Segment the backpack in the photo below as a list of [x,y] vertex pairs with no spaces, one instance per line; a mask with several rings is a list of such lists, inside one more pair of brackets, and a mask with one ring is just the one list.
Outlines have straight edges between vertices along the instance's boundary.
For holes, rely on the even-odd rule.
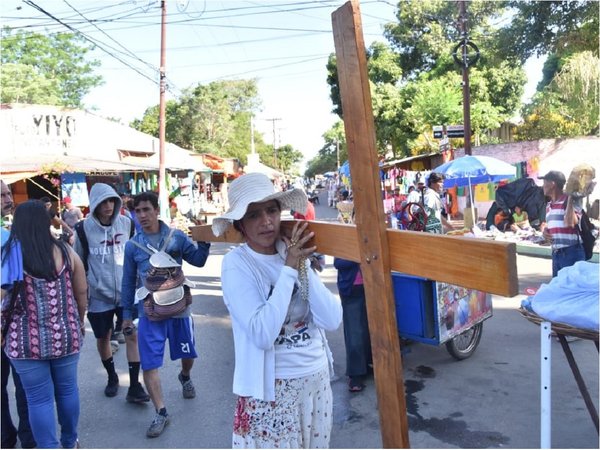
[[577,230],[582,242],[584,248],[586,261],[592,258],[593,254],[593,250],[596,240],[598,236],[598,231],[596,227],[592,224],[586,212],[582,210],[581,217],[577,226]]
[[[593,254],[593,250],[596,240],[598,236],[598,231],[596,227],[592,224],[586,212],[582,209],[580,218],[578,223],[575,227],[582,243],[584,249],[585,257],[586,261],[592,258]],[[566,209],[568,199],[564,201],[563,206]]]
[[[74,229],[82,246],[83,252],[82,262],[83,262],[86,274],[88,270],[89,245],[85,232],[84,227],[84,221],[82,220],[75,225]],[[135,224],[131,218],[130,220],[130,238],[134,236],[135,232]]]
[[165,250],[167,245],[175,229],[171,229],[160,250],[144,246],[134,240],[129,241],[150,255],[150,267],[144,280],[143,286],[136,290],[135,297],[136,301],[142,301],[144,313],[150,321],[161,321],[182,314],[192,302],[192,297],[190,287],[194,284],[186,279],[180,266]]

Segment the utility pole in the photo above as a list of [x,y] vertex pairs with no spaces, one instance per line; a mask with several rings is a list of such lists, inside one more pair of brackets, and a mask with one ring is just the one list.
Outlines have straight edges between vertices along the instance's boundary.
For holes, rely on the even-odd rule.
[[159,187],[159,207],[160,215],[163,220],[167,221],[169,212],[168,201],[168,196],[166,184],[165,153],[166,127],[166,103],[165,99],[166,83],[166,41],[166,0],[161,0],[161,39],[160,62],[159,75],[160,73],[160,90],[159,113],[159,177],[158,181]]
[[340,167],[339,150],[339,140],[340,139],[336,138],[336,159],[337,167],[338,171]]
[[272,122],[273,134],[273,142],[274,158],[273,162],[276,169],[278,168],[278,156],[277,152],[276,133],[276,121],[278,121],[283,120],[280,118],[273,118],[269,119],[264,119]]
[[250,118],[251,138],[251,154],[255,154],[256,153],[254,135],[254,118],[252,115]]
[[467,8],[465,0],[459,0],[459,9],[460,13],[459,18],[459,24],[461,31],[462,44],[461,48],[462,52],[462,69],[463,81],[462,85],[463,91],[464,142],[465,155],[471,155],[471,135],[470,112],[470,98],[469,75],[468,47],[467,16]]

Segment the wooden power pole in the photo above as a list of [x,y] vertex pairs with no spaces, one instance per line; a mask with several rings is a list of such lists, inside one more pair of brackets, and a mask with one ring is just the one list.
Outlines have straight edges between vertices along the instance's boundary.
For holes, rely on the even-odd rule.
[[166,102],[165,98],[166,84],[166,0],[161,0],[161,39],[160,62],[160,86],[159,115],[159,175],[158,179],[159,189],[159,201],[160,215],[163,220],[167,220],[169,212],[168,197],[166,182],[165,152],[166,130]]
[[462,53],[461,57],[462,61],[462,70],[463,80],[462,84],[463,96],[463,114],[464,136],[464,145],[465,155],[471,155],[471,134],[470,101],[469,69],[468,50],[468,40],[466,4],[466,0],[459,0],[459,8],[460,12],[459,17],[459,24],[461,31],[461,37],[463,45],[461,47]]

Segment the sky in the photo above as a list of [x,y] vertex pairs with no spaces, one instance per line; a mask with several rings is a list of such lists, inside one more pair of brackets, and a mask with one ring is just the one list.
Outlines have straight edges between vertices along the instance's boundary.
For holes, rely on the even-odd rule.
[[[184,88],[219,80],[257,78],[262,108],[255,116],[255,129],[263,134],[266,143],[278,146],[290,144],[304,154],[305,161],[315,156],[324,143],[322,136],[338,118],[331,113],[326,66],[328,56],[335,52],[330,14],[346,2],[339,0],[267,0],[245,1],[219,0],[167,0],[166,55],[166,72],[169,89],[167,99],[176,98]],[[145,109],[159,103],[158,68],[160,61],[160,2],[156,0],[29,0],[53,16],[49,17],[23,1],[3,0],[0,4],[1,24],[42,33],[66,31],[65,23],[99,45],[92,55],[102,63],[97,72],[106,80],[102,86],[94,88],[83,100],[87,108],[102,116],[119,118],[126,123],[143,116]],[[385,42],[382,32],[385,24],[394,21],[397,2],[392,0],[365,0],[360,2],[364,39],[367,46],[376,40]],[[541,75],[541,61],[530,61],[527,66],[530,77],[525,96],[531,96]]]

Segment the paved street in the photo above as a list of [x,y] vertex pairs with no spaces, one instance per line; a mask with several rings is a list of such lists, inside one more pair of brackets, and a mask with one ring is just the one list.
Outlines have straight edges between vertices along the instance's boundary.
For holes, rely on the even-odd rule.
[[[482,340],[475,354],[469,359],[459,362],[452,359],[445,349],[421,344],[409,345],[403,358],[410,440],[412,448],[539,448],[539,371],[539,328],[520,316],[516,309],[524,295],[513,298],[494,297],[494,316],[485,322]],[[172,422],[158,439],[147,439],[144,434],[154,414],[151,405],[132,405],[124,402],[128,380],[124,347],[115,354],[116,366],[121,378],[121,389],[116,399],[103,396],[106,376],[98,357],[90,326],[79,367],[81,400],[80,441],[83,448],[230,448],[234,397],[231,391],[233,368],[233,348],[230,321],[222,300],[219,274],[222,257],[228,250],[228,244],[213,245],[207,268],[199,269],[185,265],[186,276],[199,283],[194,292],[193,309],[199,357],[192,373],[197,392],[197,399],[183,400],[177,379],[178,365],[167,359],[161,373],[163,391]],[[334,428],[331,444],[332,448],[379,448],[381,444],[374,380],[370,377],[364,392],[349,394],[344,376],[345,362],[342,327],[328,336],[335,360],[335,369],[339,378],[332,383],[334,394]],[[558,342],[553,342],[552,365],[552,446],[556,448],[598,448],[598,437]],[[598,354],[591,341],[578,341],[570,345],[598,408]],[[536,286],[549,279],[550,260],[519,256],[518,265],[521,284],[520,291],[529,286]],[[321,277],[334,292],[336,273],[332,266],[332,258],[326,257],[327,267]],[[318,219],[335,217],[335,211],[327,206],[324,192],[321,205],[316,206]]]

